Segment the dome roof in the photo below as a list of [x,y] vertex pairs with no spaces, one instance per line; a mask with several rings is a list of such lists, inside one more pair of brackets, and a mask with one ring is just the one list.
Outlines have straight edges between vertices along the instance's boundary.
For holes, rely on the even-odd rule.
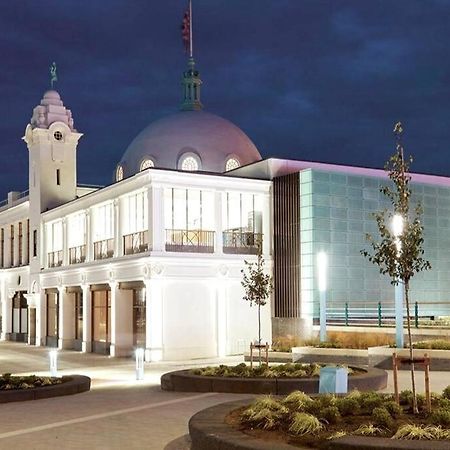
[[180,168],[180,161],[184,155],[192,155],[200,164],[200,170],[221,173],[225,171],[226,162],[232,157],[242,166],[260,160],[261,156],[254,144],[243,131],[229,121],[208,112],[191,110],[192,111],[182,111],[156,121],[147,126],[130,144],[120,162],[123,169],[123,176],[128,177],[140,171],[142,162],[149,159],[153,162],[155,167],[174,169]]

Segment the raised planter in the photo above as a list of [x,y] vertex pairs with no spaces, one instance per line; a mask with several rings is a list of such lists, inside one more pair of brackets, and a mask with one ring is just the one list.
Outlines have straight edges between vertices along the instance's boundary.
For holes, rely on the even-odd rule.
[[[290,352],[279,352],[269,351],[268,356],[268,358],[269,362],[274,363],[285,363],[292,362],[292,353]],[[250,353],[245,351],[244,356],[244,360],[246,361],[250,361]],[[254,354],[253,360],[254,362],[258,362],[258,352],[256,352],[256,359]],[[262,353],[262,359],[264,360],[265,355],[266,354]]]
[[[219,377],[195,375],[191,374],[189,369],[165,373],[161,378],[161,388],[168,391],[191,392],[211,392],[234,393],[265,394],[284,395],[296,390],[300,390],[306,393],[319,393],[319,377],[309,378],[249,378]],[[383,370],[375,368],[369,368],[365,373],[353,375],[349,377],[348,390],[357,389],[361,391],[377,390],[384,389],[387,385],[387,373]]]
[[[191,450],[300,450],[306,450],[306,447],[299,447],[276,441],[272,442],[255,438],[233,428],[225,422],[226,416],[233,410],[249,404],[249,400],[241,400],[217,405],[203,410],[194,415],[189,422],[189,431],[192,443]],[[397,450],[449,450],[449,441],[404,441],[385,438],[359,437],[344,437],[327,442],[322,449],[335,450],[378,450],[382,449]]]
[[41,399],[75,394],[85,392],[90,390],[91,379],[88,377],[80,375],[72,375],[65,377],[69,380],[60,384],[49,386],[38,387],[29,389],[15,390],[0,390],[0,403],[6,403]]
[[368,351],[365,349],[362,350],[356,349],[326,348],[306,347],[292,347],[292,362],[313,363],[317,362],[320,363],[329,363],[351,365],[355,366],[368,365]]
[[[392,348],[385,346],[380,347],[372,347],[368,349],[368,360],[369,366],[374,367],[392,370],[392,355],[395,351],[399,357],[409,358],[409,349],[404,349]],[[421,358],[426,354],[431,358],[430,363],[430,369],[437,371],[450,371],[450,350],[414,349],[414,357]],[[406,364],[400,364],[399,369],[408,369],[411,367]],[[421,366],[417,364],[417,368],[420,370]]]

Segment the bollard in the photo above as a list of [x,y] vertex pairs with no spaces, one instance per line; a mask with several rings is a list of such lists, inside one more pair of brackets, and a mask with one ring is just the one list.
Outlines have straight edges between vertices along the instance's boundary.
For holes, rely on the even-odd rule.
[[49,352],[50,366],[50,373],[52,377],[57,377],[57,350],[52,350]]
[[143,348],[139,348],[135,350],[136,366],[136,380],[143,380],[144,378],[144,350]]
[[378,327],[381,327],[382,325],[382,309],[381,302],[378,302]]
[[415,328],[419,328],[419,309],[418,302],[415,302]]
[[346,302],[345,305],[345,326],[348,326],[349,324],[349,317],[348,302]]

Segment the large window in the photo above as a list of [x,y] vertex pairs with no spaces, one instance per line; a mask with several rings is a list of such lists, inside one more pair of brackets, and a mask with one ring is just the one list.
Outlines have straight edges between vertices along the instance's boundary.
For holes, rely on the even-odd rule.
[[69,253],[69,263],[72,264],[81,263],[85,261],[86,257],[86,216],[84,212],[75,214],[68,217],[67,222],[68,241]]
[[114,236],[114,206],[112,202],[93,208],[94,233],[93,240],[95,242],[113,238]]
[[45,295],[47,295],[47,337],[54,338],[58,337],[59,313],[59,294],[56,292],[49,292]]
[[133,292],[133,342],[134,346],[139,347],[146,347],[146,314],[145,293],[145,289],[134,289]]
[[82,292],[75,292],[75,339],[78,340],[82,340],[83,338],[83,296]]
[[27,334],[28,318],[28,310],[27,301],[22,292],[16,292],[12,300],[12,323],[11,328],[13,333],[23,334]]
[[22,222],[19,222],[18,227],[18,265],[21,266],[23,262],[22,258],[23,244],[23,229]]
[[92,291],[92,337],[93,341],[105,343],[110,343],[111,306],[111,292],[108,290]]
[[130,195],[125,198],[123,204],[124,209],[123,212],[123,226],[124,234],[128,234],[136,232],[143,231],[148,229],[148,208],[147,191],[141,191]]
[[61,220],[53,222],[46,224],[46,241],[48,260],[48,267],[54,267],[62,265],[63,251],[63,225]]

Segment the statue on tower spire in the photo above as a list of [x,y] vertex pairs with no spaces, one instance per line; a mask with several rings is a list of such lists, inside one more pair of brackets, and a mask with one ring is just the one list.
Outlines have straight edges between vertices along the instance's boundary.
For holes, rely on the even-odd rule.
[[54,82],[58,81],[57,74],[57,67],[55,62],[53,62],[50,67],[50,81],[51,87],[53,90],[54,86]]
[[182,33],[182,38],[186,54],[189,54],[188,64],[188,68],[183,74],[182,84],[183,84],[184,97],[181,109],[187,111],[202,110],[203,106],[200,100],[200,89],[202,82],[199,72],[195,67],[195,62],[193,56],[193,44],[192,21],[192,0],[189,0],[187,9],[184,14],[181,27]]

